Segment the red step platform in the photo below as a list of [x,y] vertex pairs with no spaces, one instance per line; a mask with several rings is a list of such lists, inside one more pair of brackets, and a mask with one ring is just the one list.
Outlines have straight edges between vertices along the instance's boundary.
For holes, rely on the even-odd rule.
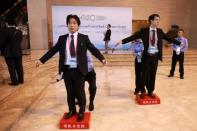
[[[73,115],[70,119],[65,119],[62,117],[60,121],[60,129],[89,129],[90,125],[89,122],[90,124],[90,112],[85,112],[84,120],[80,122],[78,122],[76,121],[77,117],[77,115]],[[65,112],[64,114],[66,114]]]
[[160,104],[160,98],[155,94],[154,93],[155,97],[154,99],[149,96],[148,96],[146,93],[145,98],[141,99],[140,96],[140,94],[137,94],[136,97],[136,102],[140,105],[147,105]]

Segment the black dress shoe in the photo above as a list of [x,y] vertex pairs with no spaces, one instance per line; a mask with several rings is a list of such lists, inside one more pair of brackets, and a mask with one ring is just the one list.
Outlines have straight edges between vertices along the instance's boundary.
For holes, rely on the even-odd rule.
[[68,112],[68,113],[64,115],[64,119],[68,119],[72,117],[72,116],[76,114],[76,111],[72,111]]
[[20,81],[17,83],[22,84],[24,83],[24,81]]
[[140,98],[143,99],[145,98],[145,93],[141,93]]
[[180,76],[180,79],[184,79],[184,77],[182,76]]
[[136,91],[135,90],[134,95],[136,95],[140,92],[138,91]]
[[84,118],[84,113],[79,113],[77,117],[77,122],[79,122],[83,120]]
[[148,93],[148,96],[154,99],[155,97],[156,96],[152,93]]
[[19,84],[17,83],[7,83],[11,86],[17,86]]
[[93,111],[94,109],[94,104],[90,104],[89,107],[89,111]]
[[172,74],[168,75],[168,77],[173,77],[175,75],[170,75]]

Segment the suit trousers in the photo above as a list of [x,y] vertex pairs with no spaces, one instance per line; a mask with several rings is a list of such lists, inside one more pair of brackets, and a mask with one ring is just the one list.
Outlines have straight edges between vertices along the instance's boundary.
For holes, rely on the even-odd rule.
[[172,75],[173,77],[175,69],[177,61],[179,62],[179,68],[180,76],[184,76],[184,64],[183,66],[184,62],[184,52],[181,52],[178,56],[174,50],[173,53],[171,66],[170,75]]
[[79,68],[70,68],[70,70],[68,66],[64,66],[64,80],[67,92],[67,101],[69,109],[69,111],[76,111],[75,102],[75,98],[77,98],[79,105],[79,113],[84,113],[85,111],[86,100],[84,87],[85,85],[85,78],[80,71]]
[[8,67],[8,69],[10,76],[11,82],[15,84],[22,83],[24,82],[24,75],[22,63],[22,56],[20,57],[15,57],[9,58],[5,58],[5,61]]
[[89,92],[90,96],[89,101],[90,99],[90,104],[94,104],[93,103],[96,93],[97,88],[96,85],[96,74],[94,70],[93,70],[89,72],[88,73],[85,77],[85,81],[87,81],[89,85]]
[[154,89],[155,89],[155,85],[156,75],[158,64],[158,55],[156,54],[154,55],[149,55],[145,58],[143,60],[143,64],[142,79],[142,86],[141,91],[142,93],[145,92],[145,84],[148,91],[149,94],[153,93]]
[[141,80],[142,82],[142,62],[138,63],[137,58],[136,56],[135,61],[135,83],[136,89],[135,87],[135,92],[140,92],[141,90],[142,84]]

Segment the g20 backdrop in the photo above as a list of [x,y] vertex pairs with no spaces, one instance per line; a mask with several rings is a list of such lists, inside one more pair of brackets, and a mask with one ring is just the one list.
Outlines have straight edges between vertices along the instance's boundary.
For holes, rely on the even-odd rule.
[[[104,49],[104,43],[103,39],[104,37],[104,33],[107,29],[107,24],[111,24],[111,40],[109,43],[109,47],[113,48],[116,42],[122,39],[123,38],[130,36],[132,31],[131,29],[132,25],[132,8],[107,7],[103,7],[75,6],[52,6],[52,16],[53,36],[53,43],[55,44],[57,41],[59,36],[68,33],[68,31],[66,23],[66,19],[67,15],[71,14],[75,14],[79,16],[81,23],[79,31],[80,33],[88,35],[90,40],[96,47],[100,49]],[[123,45],[123,47],[119,46],[119,49],[126,49],[130,47],[129,45]]]

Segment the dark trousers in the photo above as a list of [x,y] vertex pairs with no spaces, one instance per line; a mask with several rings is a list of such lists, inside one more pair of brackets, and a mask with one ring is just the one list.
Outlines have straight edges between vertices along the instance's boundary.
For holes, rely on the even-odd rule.
[[158,56],[157,54],[155,55],[149,56],[149,55],[141,61],[143,61],[142,81],[142,86],[141,91],[142,93],[145,92],[145,85],[146,85],[149,95],[151,92],[152,94],[155,88],[155,85],[156,75],[158,64]]
[[88,73],[85,77],[85,81],[87,81],[89,85],[89,92],[90,96],[89,101],[90,99],[90,104],[94,104],[93,103],[96,93],[97,88],[96,85],[96,74],[94,70],[93,70],[89,72]]
[[69,69],[68,66],[65,66],[64,69],[64,81],[66,86],[67,94],[67,101],[69,109],[69,111],[76,111],[75,102],[75,98],[77,98],[79,105],[79,113],[84,113],[85,111],[86,100],[84,87],[85,83],[85,78],[82,74],[78,68],[73,69]]
[[8,69],[10,76],[11,82],[15,84],[22,83],[24,82],[24,75],[22,63],[22,55],[21,57],[5,58],[6,63],[8,67]]
[[137,58],[136,56],[135,61],[135,86],[136,84],[135,92],[140,92],[141,91],[142,83],[142,62],[138,63]]
[[174,75],[174,73],[177,61],[179,62],[179,68],[180,76],[184,76],[184,64],[183,66],[184,62],[184,52],[181,52],[178,56],[174,50],[173,52],[172,61],[171,66],[170,75]]
[[[136,89],[135,87],[135,92],[140,92],[143,85],[142,84],[142,73],[143,69],[142,71],[143,66],[141,61],[140,64],[137,60],[137,56],[135,59],[135,83]],[[147,80],[145,83],[146,87],[147,85]]]

